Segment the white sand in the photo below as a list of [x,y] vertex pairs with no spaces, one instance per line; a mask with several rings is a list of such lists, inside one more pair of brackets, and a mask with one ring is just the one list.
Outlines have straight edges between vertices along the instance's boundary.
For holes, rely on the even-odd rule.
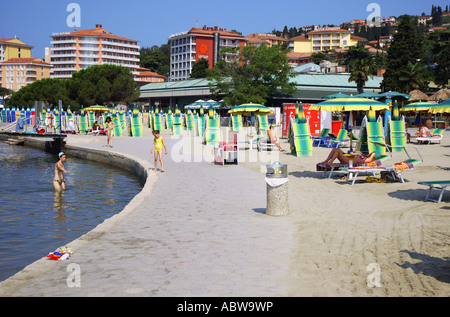
[[[292,253],[290,292],[293,296],[450,296],[450,192],[446,191],[440,204],[425,201],[427,187],[416,183],[420,181],[450,180],[450,131],[446,131],[441,144],[419,145],[414,143],[408,144],[409,152],[413,158],[419,158],[413,147],[417,147],[425,160],[414,169],[402,172],[406,183],[365,183],[365,177],[359,177],[353,186],[337,178],[324,179],[321,172],[315,172],[315,164],[326,159],[330,149],[314,147],[313,157],[296,157],[290,154],[274,153],[274,160],[278,154],[280,162],[288,165],[291,216],[296,225],[295,247]],[[371,263],[379,264],[380,287],[367,287],[367,278],[375,269],[366,270]],[[404,153],[396,153],[384,164],[393,164],[407,158]],[[247,168],[258,170],[262,168],[257,164],[243,163]],[[290,147],[284,139],[281,143],[286,150]]]

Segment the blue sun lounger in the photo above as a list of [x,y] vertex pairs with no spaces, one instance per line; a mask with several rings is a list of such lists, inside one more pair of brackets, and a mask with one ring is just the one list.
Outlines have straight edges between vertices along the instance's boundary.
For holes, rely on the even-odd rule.
[[[435,203],[440,203],[444,193],[444,191],[449,185],[450,187],[450,180],[446,180],[442,181],[430,181],[418,182],[418,184],[428,186],[429,188],[425,199],[428,201],[437,202]],[[440,192],[437,200],[431,199],[430,196],[431,192],[433,189],[440,190]]]

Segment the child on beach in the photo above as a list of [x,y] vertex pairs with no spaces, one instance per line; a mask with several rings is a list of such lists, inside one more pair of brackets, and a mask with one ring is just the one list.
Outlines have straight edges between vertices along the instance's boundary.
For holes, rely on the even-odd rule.
[[154,149],[155,151],[155,155],[154,153],[155,161],[155,167],[154,169],[156,172],[157,168],[157,163],[158,159],[159,159],[161,166],[161,172],[164,172],[164,164],[162,160],[162,150],[164,146],[166,156],[168,154],[164,139],[160,134],[160,130],[155,130],[154,132],[153,130],[154,140],[153,145],[151,150],[150,153],[152,154]]
[[54,187],[56,191],[60,192],[65,190],[65,184],[64,173],[68,173],[65,169],[63,164],[66,160],[66,155],[62,152],[60,153],[59,154],[59,160],[55,165],[55,171],[53,183]]
[[107,146],[108,146],[112,148],[112,140],[114,129],[116,125],[115,124],[112,120],[111,117],[108,116],[105,121],[105,127],[107,130]]

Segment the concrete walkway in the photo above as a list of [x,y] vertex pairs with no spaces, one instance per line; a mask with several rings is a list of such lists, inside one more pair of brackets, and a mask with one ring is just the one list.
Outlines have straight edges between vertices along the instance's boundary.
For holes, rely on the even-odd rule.
[[[180,141],[165,135],[170,155],[164,156],[166,172],[150,171],[149,180],[155,184],[145,186],[143,192],[127,206],[128,212],[120,217],[104,230],[95,230],[74,242],[75,252],[68,261],[57,261],[40,260],[41,272],[34,272],[31,277],[24,276],[0,285],[0,295],[5,296],[223,296],[289,296],[290,259],[295,227],[292,216],[272,217],[265,214],[266,202],[266,186],[264,175],[235,165],[222,167],[208,162],[174,162],[171,158],[171,149]],[[87,139],[69,138],[68,144],[94,149],[112,151],[137,157],[153,167],[153,158],[149,152],[153,139],[150,135],[139,138],[114,138],[114,149],[105,148],[106,139],[100,136]]]

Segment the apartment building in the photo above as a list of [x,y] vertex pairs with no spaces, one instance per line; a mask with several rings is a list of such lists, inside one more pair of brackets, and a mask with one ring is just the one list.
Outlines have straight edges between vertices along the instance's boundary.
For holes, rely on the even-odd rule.
[[141,67],[137,69],[138,73],[134,76],[135,80],[139,86],[142,86],[149,83],[159,82],[163,82],[165,81],[165,77],[164,76],[152,71],[149,69]]
[[0,38],[0,62],[13,58],[31,58],[31,50],[33,46],[28,45],[21,41],[17,38]]
[[105,30],[101,24],[96,24],[95,29],[81,30],[65,33],[52,34],[51,63],[53,67],[51,78],[71,79],[72,74],[81,70],[95,65],[112,64],[129,68],[134,76],[138,75],[139,61],[139,50],[138,41],[115,35]]
[[279,37],[273,34],[261,33],[254,33],[256,34],[251,34],[244,36],[247,40],[247,46],[259,46],[264,44],[269,46],[270,47],[275,46],[279,44],[283,44],[288,42],[288,39],[281,37]]
[[45,62],[38,58],[11,58],[6,61],[0,62],[0,82],[2,87],[16,91],[38,80],[50,77],[51,64]]
[[325,27],[309,32],[305,35],[295,37],[290,40],[290,46],[294,52],[302,53],[321,52],[328,50],[335,49],[343,49],[348,48],[357,44],[358,40],[352,40],[350,31],[336,27]]
[[[170,66],[170,81],[174,81],[185,80],[190,78],[192,68],[195,62],[203,58],[208,60],[210,69],[214,67],[220,57],[219,54],[220,50],[225,47],[235,48],[245,46],[248,40],[242,35],[234,31],[230,31],[221,28],[204,26],[203,28],[192,28],[190,31],[174,34],[169,37],[169,41],[171,46]],[[235,57],[232,55],[228,55],[224,57],[226,61],[230,61]]]

